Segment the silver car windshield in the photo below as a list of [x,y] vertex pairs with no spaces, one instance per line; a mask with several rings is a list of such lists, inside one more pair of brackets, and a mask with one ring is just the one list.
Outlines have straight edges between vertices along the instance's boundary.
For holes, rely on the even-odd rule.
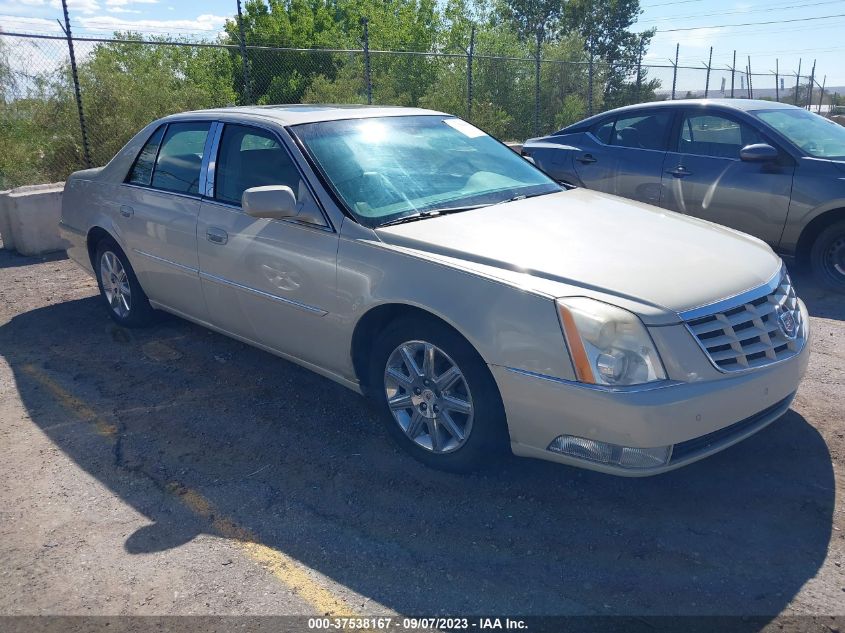
[[348,209],[362,224],[373,227],[408,217],[422,217],[500,203],[514,198],[535,196],[563,190],[555,182],[511,150],[480,130],[460,119],[443,116],[422,115],[341,120],[299,125],[292,128],[324,176]]
[[845,128],[816,114],[800,109],[757,110],[750,113],[778,131],[809,155],[818,158],[845,158]]

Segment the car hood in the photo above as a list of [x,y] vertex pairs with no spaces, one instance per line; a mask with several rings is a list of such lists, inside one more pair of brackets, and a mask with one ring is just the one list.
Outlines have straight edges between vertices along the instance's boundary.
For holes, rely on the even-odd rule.
[[767,283],[781,267],[781,260],[764,242],[734,230],[652,206],[585,189],[568,191],[377,229],[376,234],[385,245],[411,251],[514,284],[522,288],[555,297],[583,295],[596,297],[639,312],[649,322],[677,320],[677,313],[728,298]]

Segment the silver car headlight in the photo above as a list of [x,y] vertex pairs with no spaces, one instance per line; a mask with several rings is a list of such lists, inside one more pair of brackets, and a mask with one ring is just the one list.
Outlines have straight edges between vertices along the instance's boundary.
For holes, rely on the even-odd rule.
[[581,382],[598,385],[613,386],[637,385],[666,379],[666,373],[655,346],[646,328],[637,316],[619,307],[584,297],[557,299],[557,304],[561,325],[572,360],[577,379]]

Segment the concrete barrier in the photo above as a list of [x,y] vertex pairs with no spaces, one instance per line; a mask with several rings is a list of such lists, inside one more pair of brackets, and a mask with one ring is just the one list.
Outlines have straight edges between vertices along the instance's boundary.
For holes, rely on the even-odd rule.
[[59,236],[58,227],[61,211],[61,202],[64,183],[47,184],[23,187],[0,193],[0,232],[4,248],[12,249],[23,255],[32,256],[64,249],[67,245]]
[[11,190],[6,190],[4,191],[0,191],[0,238],[2,241],[2,247],[9,250],[14,250],[14,245],[10,227],[8,223],[7,202],[7,195]]

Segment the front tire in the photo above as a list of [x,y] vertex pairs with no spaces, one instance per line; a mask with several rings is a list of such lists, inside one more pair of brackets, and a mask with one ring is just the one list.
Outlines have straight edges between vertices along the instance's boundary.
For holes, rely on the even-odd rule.
[[472,346],[455,331],[435,319],[413,317],[397,320],[389,325],[376,342],[372,358],[370,381],[381,414],[391,436],[397,444],[427,466],[453,472],[466,472],[476,470],[495,461],[505,453],[508,445],[508,436],[504,409],[498,389],[484,361]]
[[132,328],[147,326],[155,320],[155,312],[150,305],[147,297],[140,285],[126,255],[113,239],[105,238],[98,243],[94,261],[94,267],[101,295],[111,318],[121,326]]
[[845,221],[839,221],[824,229],[816,238],[810,250],[810,260],[812,272],[817,280],[829,289],[845,293]]

